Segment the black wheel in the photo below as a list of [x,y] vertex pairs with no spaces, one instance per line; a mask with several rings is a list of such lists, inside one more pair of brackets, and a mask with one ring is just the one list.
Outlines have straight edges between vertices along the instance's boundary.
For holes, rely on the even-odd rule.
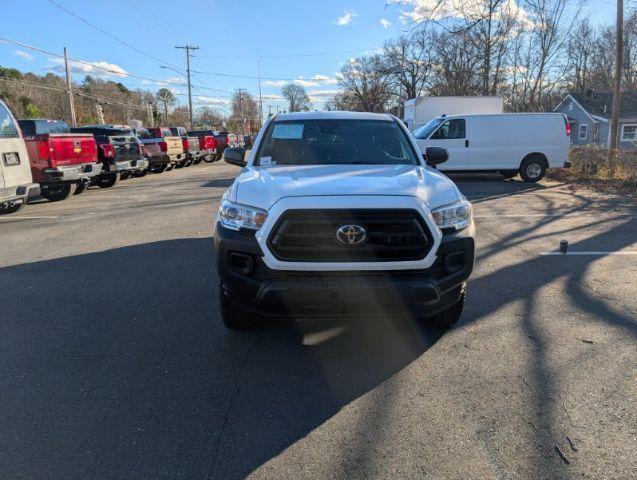
[[193,158],[190,158],[186,160],[184,164],[184,167],[191,167],[189,166],[193,165]]
[[110,188],[117,184],[120,176],[116,173],[108,173],[106,174],[102,174],[95,178],[95,184],[101,188]]
[[502,170],[498,172],[501,175],[506,179],[510,179],[514,177],[518,174],[518,170]]
[[131,173],[126,171],[120,173],[120,180],[125,180],[131,177]]
[[219,308],[222,321],[227,328],[234,330],[245,330],[254,328],[256,325],[256,320],[255,316],[246,310],[230,302],[224,288],[221,284],[219,287]]
[[66,183],[66,184],[61,183],[59,184],[51,184],[42,186],[41,191],[42,196],[43,196],[50,201],[53,202],[61,201],[67,198],[71,193],[71,184]]
[[546,159],[539,155],[530,155],[522,161],[520,168],[520,175],[525,182],[538,182],[545,176],[547,168]]
[[186,163],[186,161],[184,160],[182,161],[180,161],[175,164],[175,168],[180,169],[184,167]]
[[210,154],[205,156],[204,155],[203,161],[206,163],[213,163],[215,160],[215,156]]
[[202,163],[203,159],[203,156],[199,156],[195,158],[193,162],[194,165],[198,165],[198,164]]
[[176,164],[169,164],[168,166],[167,164],[165,171],[169,171],[173,170],[176,166]]
[[440,327],[449,327],[458,321],[462,313],[464,306],[466,294],[466,286],[462,285],[459,300],[452,306],[430,317],[425,318],[426,323]]
[[3,206],[0,205],[0,215],[2,215],[11,214],[16,212],[21,208],[23,204],[21,203],[14,203],[14,204]]
[[132,176],[136,178],[140,178],[145,176],[149,173],[149,169],[147,168],[148,169],[134,171],[132,174]]
[[150,172],[155,174],[159,174],[164,172],[168,168],[168,164],[156,164],[151,167],[150,168]]
[[73,195],[78,195],[82,193],[86,190],[87,184],[86,182],[81,182],[75,185],[75,190],[73,193]]

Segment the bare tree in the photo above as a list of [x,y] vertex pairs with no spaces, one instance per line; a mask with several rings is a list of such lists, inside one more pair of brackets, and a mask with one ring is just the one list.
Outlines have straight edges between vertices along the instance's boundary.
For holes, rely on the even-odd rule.
[[341,86],[352,95],[359,103],[362,110],[373,112],[381,112],[385,111],[393,94],[391,86],[391,80],[387,74],[381,55],[376,54],[371,56],[362,56],[345,64],[342,68],[339,77]]
[[432,95],[474,95],[479,93],[481,86],[479,72],[480,54],[470,40],[468,32],[451,33],[445,32],[433,35],[433,46],[435,57],[434,75],[429,90]]
[[293,82],[282,87],[281,92],[282,96],[288,101],[288,111],[290,112],[307,111],[311,109],[312,105],[304,87]]

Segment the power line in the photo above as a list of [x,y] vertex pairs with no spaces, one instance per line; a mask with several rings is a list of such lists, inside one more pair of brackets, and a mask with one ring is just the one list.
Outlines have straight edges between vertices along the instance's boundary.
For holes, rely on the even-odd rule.
[[173,66],[175,66],[146,52],[125,41],[120,39],[96,25],[81,17],[58,3],[54,0],[48,0],[51,4],[57,7],[66,13],[70,15],[116,41],[132,49],[145,56],[161,63]]
[[216,56],[214,55],[198,55],[198,57],[205,58],[232,59],[247,59],[251,60],[262,59],[290,58],[301,57],[326,56],[353,53],[367,52],[377,50],[378,46],[373,48],[353,50],[349,50],[326,52],[305,53],[297,54],[268,55],[254,56],[245,56],[223,55]]
[[[134,78],[152,82],[158,85],[168,85],[186,87],[187,83],[180,83],[146,77],[128,72],[123,73],[120,71],[101,66],[94,63],[68,57],[70,61],[90,66],[99,70],[119,76]],[[42,49],[22,42],[0,37],[0,42],[10,43],[15,45],[51,56],[64,59],[64,56],[53,52]],[[199,88],[207,89],[213,91],[218,91],[231,92],[228,90],[221,90],[201,85]]]

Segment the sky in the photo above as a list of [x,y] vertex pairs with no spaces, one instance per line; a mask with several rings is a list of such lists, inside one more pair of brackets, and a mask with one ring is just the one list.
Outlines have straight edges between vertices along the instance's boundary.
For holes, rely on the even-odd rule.
[[[72,76],[79,81],[88,73],[121,82],[130,88],[142,88],[154,91],[163,87],[170,88],[176,95],[180,105],[187,105],[185,81],[185,52],[174,47],[188,44],[198,46],[192,57],[194,108],[207,105],[228,114],[230,97],[237,87],[245,89],[259,99],[258,58],[260,58],[261,88],[265,114],[288,108],[280,96],[281,86],[293,79],[305,87],[315,107],[320,108],[339,89],[336,74],[348,59],[379,49],[388,40],[408,31],[404,19],[419,3],[424,4],[432,0],[182,0],[178,2],[163,0],[0,0],[2,23],[0,37],[59,54],[67,47],[69,57],[89,63],[72,63]],[[41,74],[51,71],[63,75],[62,59],[0,40],[0,65]],[[583,13],[595,22],[613,22],[614,0],[590,1]]]

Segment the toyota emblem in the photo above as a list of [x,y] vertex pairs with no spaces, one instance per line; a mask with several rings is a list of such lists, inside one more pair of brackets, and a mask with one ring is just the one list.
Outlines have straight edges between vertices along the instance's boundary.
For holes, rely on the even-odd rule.
[[363,243],[367,240],[367,234],[366,230],[363,226],[357,225],[344,225],[339,227],[336,231],[336,238],[341,244],[349,246],[354,246],[359,245]]

